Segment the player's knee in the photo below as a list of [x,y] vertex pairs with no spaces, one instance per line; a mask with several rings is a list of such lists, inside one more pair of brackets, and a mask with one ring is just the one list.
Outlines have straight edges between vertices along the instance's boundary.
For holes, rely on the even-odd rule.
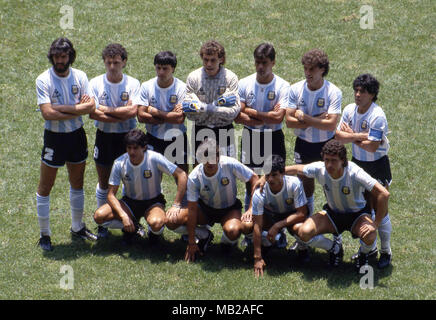
[[312,226],[304,224],[298,228],[297,234],[300,239],[305,242],[308,242],[314,235],[314,230],[310,227]]
[[253,230],[253,226],[254,226],[253,222],[242,222],[241,225],[241,232],[245,234],[248,234],[252,232]]
[[151,218],[147,221],[149,225],[153,231],[159,231],[166,223],[167,225],[167,220],[165,216],[156,216]]
[[240,236],[241,232],[241,227],[235,224],[231,224],[222,229],[224,230],[223,231],[230,240],[235,240]]
[[104,221],[104,215],[101,209],[97,209],[94,214],[94,221],[98,224],[102,224]]

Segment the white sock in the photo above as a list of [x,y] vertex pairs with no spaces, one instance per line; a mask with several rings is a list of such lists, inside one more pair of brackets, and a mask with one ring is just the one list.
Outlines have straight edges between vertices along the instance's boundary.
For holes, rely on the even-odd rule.
[[[323,235],[317,235],[312,238],[308,241],[305,243],[309,246],[313,248],[319,248],[328,251],[332,248],[335,243],[335,242],[329,239]],[[340,247],[336,245],[335,250],[335,254],[339,251]]]
[[375,240],[371,245],[367,245],[362,241],[361,243],[360,252],[364,254],[368,254],[371,250],[376,242]]
[[72,220],[72,230],[75,232],[79,231],[84,227],[84,223],[82,222],[84,207],[84,190],[82,189],[74,189],[70,187],[70,204]]
[[107,203],[107,199],[108,189],[101,189],[99,185],[100,184],[97,184],[96,191],[95,196],[96,194],[97,208],[99,208],[106,203]]
[[173,230],[172,231],[179,234],[185,235],[186,234],[187,236],[188,232],[186,225],[182,225]]
[[313,214],[314,210],[314,196],[312,195],[311,197],[307,197],[308,216],[311,216]]
[[106,228],[117,229],[122,229],[124,226],[121,220],[114,219],[105,222],[99,225]]
[[232,245],[238,242],[238,239],[234,240],[230,240],[225,233],[224,231],[222,234],[221,241],[221,243],[225,244],[229,244]]
[[152,233],[156,235],[162,235],[165,226],[162,226],[160,230],[156,231],[153,231],[151,227],[149,226],[148,225],[148,230]]
[[51,234],[49,218],[50,204],[50,196],[41,196],[37,193],[36,192],[37,214],[38,220],[40,228],[40,234],[42,235],[46,235],[50,236]]
[[390,240],[392,230],[392,226],[389,215],[388,213],[383,219],[378,229],[378,233],[380,238],[381,244],[381,249],[380,251],[384,253],[391,253]]
[[342,243],[342,234],[337,235],[339,236],[333,235],[333,241],[337,242],[338,243]]

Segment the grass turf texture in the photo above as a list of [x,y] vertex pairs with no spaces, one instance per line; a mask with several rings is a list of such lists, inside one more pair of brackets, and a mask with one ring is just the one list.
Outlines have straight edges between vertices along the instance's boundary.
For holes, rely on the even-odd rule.
[[[149,2],[125,1],[121,3],[76,1],[50,2],[1,0],[0,104],[3,108],[0,123],[0,210],[0,299],[435,299],[435,199],[434,115],[435,69],[435,4],[431,1],[312,1],[305,3],[295,1],[163,1]],[[100,52],[109,42],[119,42],[127,48],[129,57],[125,72],[143,82],[155,76],[152,58],[160,50],[171,50],[177,54],[178,64],[175,75],[185,81],[189,72],[202,65],[197,52],[204,41],[215,38],[225,46],[227,54],[226,66],[242,78],[254,72],[252,53],[256,45],[264,41],[274,43],[277,53],[275,73],[292,83],[304,78],[300,60],[303,53],[316,46],[328,52],[332,67],[327,78],[343,90],[343,107],[353,101],[352,82],[359,73],[370,72],[382,83],[378,102],[386,112],[390,128],[390,155],[393,177],[389,210],[392,222],[393,267],[383,271],[375,269],[374,290],[364,290],[359,287],[361,275],[356,274],[349,259],[359,246],[347,232],[344,236],[345,262],[338,270],[326,271],[327,254],[317,250],[312,256],[312,262],[305,268],[292,264],[285,252],[274,252],[265,260],[268,264],[264,278],[255,281],[252,270],[252,258],[239,249],[229,257],[222,255],[218,247],[221,231],[218,225],[214,225],[215,244],[202,260],[188,265],[183,260],[185,246],[176,234],[165,229],[165,240],[155,251],[148,248],[147,239],[127,250],[119,245],[120,232],[114,231],[110,239],[94,244],[71,240],[67,177],[65,168],[60,170],[51,195],[51,224],[54,252],[45,254],[36,246],[39,230],[36,215],[35,193],[39,177],[39,161],[42,144],[43,120],[36,110],[35,78],[50,66],[46,56],[50,43],[59,36],[68,36],[78,52],[74,67],[85,71],[89,79],[105,72]],[[90,153],[85,178],[85,223],[94,229],[92,214],[95,209],[95,189],[97,178],[92,158],[95,129],[92,121],[84,117]],[[374,29],[360,29],[360,9],[363,4],[372,5],[375,19]],[[60,267],[69,264],[74,270],[74,290],[60,289]],[[59,24],[62,5],[70,5],[74,11],[74,30],[62,30]],[[163,189],[170,204],[175,190],[172,178],[164,177]],[[289,129],[285,129],[289,164],[292,160],[295,137]],[[315,209],[321,208],[325,198],[317,185]],[[238,198],[244,199],[244,185],[239,184]]]

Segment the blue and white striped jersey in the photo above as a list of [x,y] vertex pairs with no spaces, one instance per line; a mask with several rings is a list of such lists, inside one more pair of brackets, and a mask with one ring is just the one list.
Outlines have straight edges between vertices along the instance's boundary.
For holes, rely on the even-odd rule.
[[[288,105],[289,83],[276,75],[270,83],[266,84],[260,84],[256,79],[256,73],[244,78],[239,81],[239,89],[240,101],[245,103],[245,105],[258,111],[263,112],[267,112],[272,111],[275,105],[280,103],[280,108],[286,109]],[[273,132],[282,128],[282,123],[279,124],[265,124],[257,126],[247,126],[249,129],[263,131],[270,128]]]
[[[90,80],[90,89],[96,103],[96,108],[98,109],[100,104],[109,107],[121,107],[126,105],[130,99],[132,102],[139,92],[140,84],[138,80],[134,78],[124,74],[120,83],[111,83],[107,78],[106,74],[103,74]],[[109,123],[95,120],[95,126],[105,133],[120,133],[127,132],[136,127],[136,116],[125,121],[117,123]]]
[[[140,93],[137,97],[135,104],[147,106],[151,106],[165,112],[169,112],[173,110],[176,104],[182,104],[186,93],[186,86],[184,82],[176,78],[174,78],[173,84],[167,88],[160,88],[157,82],[157,77],[156,77],[141,84]],[[186,128],[184,124],[178,124],[165,123],[161,124],[145,124],[147,132],[155,137],[163,140],[165,137],[165,133],[170,134],[170,137],[174,137],[186,132]]]
[[338,179],[333,179],[328,173],[323,162],[319,161],[304,166],[303,173],[310,178],[316,178],[317,180],[323,187],[327,202],[330,208],[335,211],[340,213],[351,212],[357,212],[364,208],[366,204],[363,194],[365,190],[371,191],[377,181],[373,178],[357,165],[349,160],[348,165],[344,168],[344,172],[342,177]]
[[127,152],[115,160],[109,180],[110,185],[119,186],[122,181],[123,185],[123,195],[135,200],[148,200],[158,196],[161,192],[162,172],[172,176],[177,167],[177,166],[170,162],[162,155],[156,152],[150,150],[146,150],[143,161],[139,164],[135,166],[130,161]]
[[[307,86],[306,79],[299,82],[291,85],[289,97],[289,108],[302,110],[306,114],[313,116],[317,116],[325,112],[332,114],[341,114],[342,91],[333,84],[326,80],[321,88],[315,91],[311,91]],[[333,138],[335,131],[320,130],[313,127],[309,127],[305,129],[294,129],[295,135],[308,142],[315,143],[323,142]]]
[[[39,105],[49,103],[53,105],[74,105],[79,103],[81,98],[84,94],[88,94],[91,98],[92,95],[89,89],[87,76],[83,71],[76,69],[70,67],[68,77],[60,77],[56,75],[52,67],[37,77],[36,81],[37,103]],[[76,130],[83,126],[83,121],[81,116],[77,116],[76,118],[67,120],[45,120],[45,129],[54,132],[62,133],[71,132]]]
[[273,214],[276,213],[281,214],[294,212],[298,208],[304,206],[307,202],[302,183],[296,176],[283,176],[283,187],[278,193],[274,194],[267,183],[265,185],[262,194],[258,188],[254,193],[252,200],[252,215],[263,215],[265,209]]
[[389,146],[389,142],[387,138],[388,128],[387,120],[384,112],[381,107],[374,103],[373,102],[365,114],[358,113],[358,107],[355,103],[345,106],[341,120],[337,128],[339,130],[342,123],[348,124],[356,133],[361,132],[368,132],[368,140],[373,141],[381,141],[381,142],[378,148],[374,153],[366,151],[353,143],[352,146],[352,153],[354,158],[361,161],[375,161],[388,154]]
[[235,203],[237,195],[237,187],[236,178],[244,182],[248,182],[254,173],[252,170],[237,160],[233,158],[225,156],[221,156],[218,165],[218,170],[215,175],[211,177],[207,177],[203,169],[203,164],[200,164],[189,174],[187,186],[187,197],[188,201],[195,202],[200,199],[207,205],[213,208],[220,209],[226,208],[231,206]]

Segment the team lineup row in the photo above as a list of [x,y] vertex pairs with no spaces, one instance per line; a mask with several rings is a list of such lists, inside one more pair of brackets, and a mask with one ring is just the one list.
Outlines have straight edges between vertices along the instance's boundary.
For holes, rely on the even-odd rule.
[[[329,70],[328,56],[320,49],[307,51],[302,57],[305,79],[292,85],[273,73],[275,50],[270,43],[260,44],[254,51],[255,73],[239,81],[236,75],[225,67],[225,50],[217,41],[208,41],[199,49],[203,66],[189,74],[186,83],[173,76],[177,63],[176,55],[169,51],[159,52],[154,59],[156,77],[143,83],[122,73],[127,61],[127,51],[120,44],[110,44],[103,51],[102,56],[107,72],[88,81],[85,73],[71,67],[76,55],[72,44],[67,38],[59,38],[52,43],[47,56],[53,66],[36,79],[38,103],[45,122],[44,141],[41,157],[41,174],[36,196],[41,248],[52,251],[49,215],[51,189],[54,185],[57,169],[66,164],[70,180],[71,234],[93,241],[108,235],[107,227],[122,229],[124,242],[129,242],[132,236],[145,233],[139,222],[143,216],[148,224],[148,238],[155,243],[166,227],[183,235],[188,243],[185,260],[194,261],[197,253],[203,254],[214,237],[209,226],[218,221],[224,227],[220,245],[227,250],[236,245],[241,234],[245,234],[244,245],[253,245],[255,275],[263,274],[264,264],[261,247],[287,247],[285,229],[297,239],[294,248],[303,262],[308,260],[308,246],[322,248],[330,252],[330,264],[338,266],[343,256],[341,233],[346,229],[362,241],[355,259],[357,267],[368,264],[369,259],[378,255],[376,236],[377,229],[381,240],[381,254],[377,265],[383,269],[390,264],[392,255],[390,245],[391,224],[387,209],[391,176],[388,156],[387,121],[383,111],[376,103],[380,83],[370,74],[362,74],[354,80],[355,103],[346,106],[341,117],[341,90],[325,79]],[[96,191],[97,207],[94,218],[99,227],[97,237],[82,223],[84,202],[83,181],[88,151],[82,116],[87,114],[94,120],[97,128],[94,155],[98,178]],[[172,206],[165,212],[165,198],[161,193],[161,173],[174,175],[177,186],[177,192]],[[286,152],[282,122],[296,134],[294,154],[295,166],[285,168]],[[195,165],[188,178],[188,144],[185,116],[193,126]],[[314,214],[314,181],[315,177],[323,187],[327,203],[321,211]],[[240,162],[235,159],[236,149],[233,122],[243,125]],[[241,213],[243,204],[237,200],[236,178],[246,183],[245,214]],[[352,143],[352,161],[347,161],[344,143]],[[123,199],[117,200],[116,194],[121,181],[123,185]],[[145,124],[147,134],[136,128],[136,119]],[[333,240],[323,237],[324,232],[334,234]],[[257,173],[266,174],[260,180]]]

